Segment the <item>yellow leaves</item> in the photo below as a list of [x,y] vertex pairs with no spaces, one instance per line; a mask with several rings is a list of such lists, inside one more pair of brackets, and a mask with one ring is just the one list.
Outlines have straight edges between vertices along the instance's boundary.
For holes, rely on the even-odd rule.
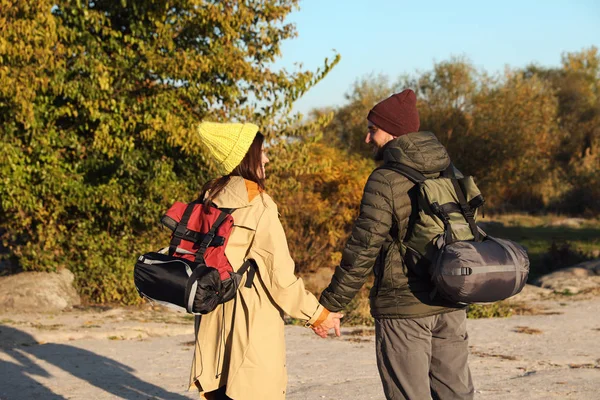
[[[43,269],[61,263],[75,271],[81,292],[96,301],[131,301],[136,295],[130,281],[130,243],[144,240],[165,202],[194,194],[211,170],[194,127],[207,114],[222,120],[240,119],[264,122],[273,137],[295,130],[300,121],[289,114],[293,100],[325,75],[302,71],[291,73],[265,70],[265,65],[277,55],[282,41],[293,34],[293,29],[281,23],[297,0],[247,2],[195,0],[178,4],[176,11],[172,3],[135,2],[124,8],[117,2],[92,3],[75,1],[62,2],[18,0],[0,0],[0,95],[7,110],[7,123],[0,128],[7,141],[21,152],[13,165],[0,160],[1,190],[3,204],[7,204],[10,237],[19,239],[27,226],[56,225],[51,242],[29,230],[30,241],[23,246],[14,239],[8,243],[24,268]],[[283,187],[298,191],[307,186],[306,177],[315,176],[315,186],[344,191],[330,179],[346,179],[342,170],[332,163],[312,166],[306,153],[299,176]],[[338,240],[342,231],[323,234],[325,247]],[[116,231],[131,234],[133,229],[141,234],[127,238],[114,235]],[[330,201],[319,196],[306,195],[306,201]],[[149,250],[150,244],[136,246],[136,251]],[[333,219],[323,212],[316,221]],[[82,238],[73,250],[73,237]],[[334,214],[347,218],[345,210]],[[57,252],[44,251],[51,245]],[[319,231],[314,224],[307,231]],[[297,135],[308,134],[298,128]],[[332,66],[326,62],[323,72]]]
[[139,133],[142,139],[146,141],[150,141],[156,137],[157,131],[154,129],[145,129]]
[[98,80],[101,91],[102,90],[108,91],[110,87],[110,80],[108,76],[106,75],[101,75],[103,76],[98,76]]
[[53,71],[57,59],[61,54],[61,46],[55,46],[56,34],[56,27],[54,19],[49,12],[51,5],[47,2],[42,0],[33,4],[23,1],[8,2],[1,1],[3,13],[0,19],[0,86],[0,94],[7,99],[12,106],[13,115],[12,120],[23,125],[25,129],[29,129],[37,124],[35,112],[36,97],[47,92],[51,83],[49,76]]
[[[193,123],[188,125],[178,117],[172,114],[166,114],[151,119],[149,123],[149,130],[156,132],[162,132],[166,134],[168,146],[179,148],[185,153],[189,155],[197,155],[201,150],[201,143],[195,129],[195,125]],[[146,132],[143,136],[148,137],[155,135],[154,133]]]
[[356,217],[365,182],[374,165],[370,162],[350,156],[344,151],[331,147],[321,142],[298,141],[286,146],[276,146],[270,150],[271,163],[267,167],[268,180],[267,189],[278,203],[290,247],[299,271],[312,271],[324,266],[333,266],[330,252],[339,251],[350,232],[351,225]]
[[563,53],[562,58],[563,69],[567,71],[578,72],[582,72],[588,74],[593,77],[600,78],[599,74],[600,72],[600,55],[597,46],[593,46],[580,52],[569,52]]
[[134,146],[134,136],[122,137],[112,134],[110,126],[106,123],[100,123],[100,124],[94,133],[94,138],[92,148],[101,152],[110,158],[121,156],[125,152],[133,150]]
[[2,59],[2,55],[6,54],[8,50],[9,43],[8,42],[5,38],[1,37],[0,38],[0,62]]
[[108,74],[105,73],[103,74],[98,76],[97,79],[99,83],[100,89],[103,90],[108,91],[110,88],[110,76],[109,78]]

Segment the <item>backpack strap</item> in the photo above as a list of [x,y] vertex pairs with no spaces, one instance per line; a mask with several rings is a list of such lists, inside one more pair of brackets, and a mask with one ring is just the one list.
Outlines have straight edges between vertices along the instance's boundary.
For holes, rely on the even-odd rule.
[[474,218],[474,210],[483,203],[483,198],[479,196],[471,200],[471,202],[467,202],[462,186],[459,181],[464,176],[455,167],[452,162],[441,174],[442,177],[450,179],[456,193],[459,203],[460,211],[468,223],[475,241],[481,241],[480,234]]
[[451,181],[457,195],[461,212],[467,221],[469,225],[471,231],[474,237],[474,240],[478,242],[481,241],[479,230],[477,226],[474,217],[475,213],[467,201],[462,187],[459,182],[457,178],[450,178]]
[[[423,183],[427,178],[420,172],[412,168],[400,163],[392,162],[390,163],[386,163],[376,169],[376,170],[383,169],[391,170],[396,172],[402,175],[408,179],[416,185]],[[406,230],[405,237],[411,232],[411,228],[410,217],[409,220],[409,225]],[[402,244],[405,238],[398,238]],[[414,220],[412,224],[414,226]]]
[[376,169],[386,169],[394,171],[399,173],[407,178],[416,184],[423,183],[427,178],[420,172],[415,169],[400,163],[392,163],[387,163]]
[[169,246],[169,255],[172,256],[175,254],[177,248],[188,231],[187,226],[195,205],[200,204],[199,199],[198,199],[188,204],[181,219],[173,232],[173,236]]
[[447,168],[442,171],[441,170],[440,176],[444,178],[450,178],[448,179],[455,178],[460,180],[460,179],[464,178],[464,174],[459,170],[456,168],[452,162],[451,161]]
[[443,240],[444,238],[443,244],[445,245],[453,243],[453,239],[454,235],[450,221],[449,211],[446,205],[441,206],[436,202],[434,202],[429,204],[432,212],[441,219],[444,225],[444,231]]
[[222,224],[225,220],[234,210],[233,208],[222,208],[224,209],[219,209],[220,213],[208,232],[204,236],[202,241],[196,254],[195,262],[200,262],[204,255],[207,249],[215,237],[218,229]]
[[247,288],[251,288],[258,267],[255,260],[253,259],[247,259],[243,264],[238,270],[237,273],[241,275],[242,275],[248,271],[248,275],[244,286]]

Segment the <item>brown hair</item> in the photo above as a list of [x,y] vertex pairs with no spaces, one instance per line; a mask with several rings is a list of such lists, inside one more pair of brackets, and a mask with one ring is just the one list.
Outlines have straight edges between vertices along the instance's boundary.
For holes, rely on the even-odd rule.
[[261,178],[258,173],[261,167],[262,153],[262,149],[264,141],[264,135],[258,132],[245,156],[238,166],[229,174],[210,181],[205,184],[202,190],[203,194],[209,191],[209,195],[204,200],[204,210],[208,211],[208,207],[212,201],[227,184],[232,176],[240,176],[243,178],[257,183],[261,190],[265,190],[265,185],[264,178]]

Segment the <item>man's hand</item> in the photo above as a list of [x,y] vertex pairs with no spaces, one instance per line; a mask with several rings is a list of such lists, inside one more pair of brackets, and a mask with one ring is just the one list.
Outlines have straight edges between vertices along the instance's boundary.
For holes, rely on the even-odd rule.
[[343,316],[343,314],[331,312],[327,317],[321,324],[316,327],[312,328],[315,334],[325,339],[328,335],[329,330],[334,329],[335,333],[337,337],[341,336],[340,327],[340,320]]

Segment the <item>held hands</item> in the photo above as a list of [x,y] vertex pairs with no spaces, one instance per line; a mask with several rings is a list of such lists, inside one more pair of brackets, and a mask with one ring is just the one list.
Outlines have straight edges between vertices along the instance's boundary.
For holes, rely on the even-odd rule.
[[343,316],[343,314],[332,312],[330,312],[327,317],[322,323],[315,327],[312,327],[313,331],[319,336],[323,338],[327,338],[328,332],[333,328],[337,337],[341,336],[340,327],[340,320]]

